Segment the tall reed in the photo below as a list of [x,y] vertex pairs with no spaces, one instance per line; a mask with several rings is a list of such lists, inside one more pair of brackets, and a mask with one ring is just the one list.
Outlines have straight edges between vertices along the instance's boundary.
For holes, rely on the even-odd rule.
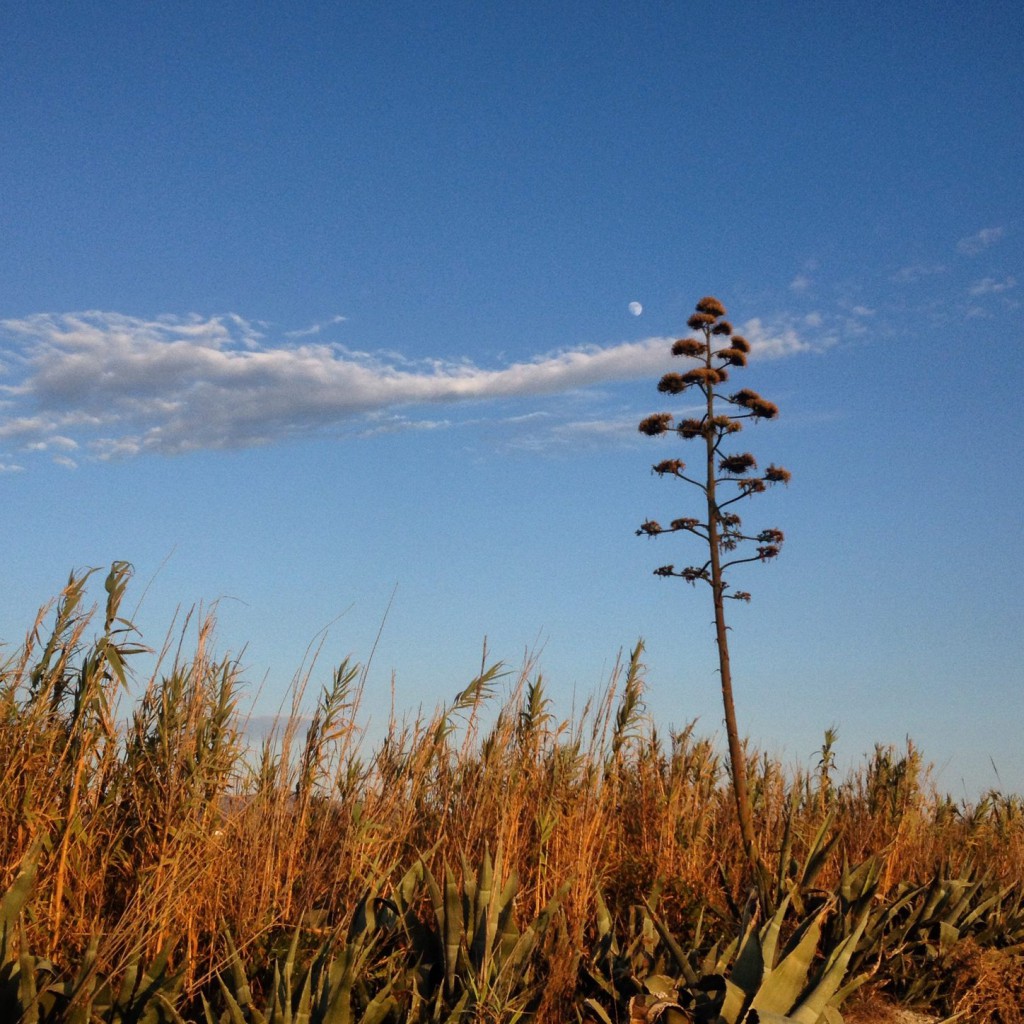
[[[25,942],[69,962],[97,941],[96,970],[117,973],[137,954],[151,957],[164,948],[185,975],[186,991],[196,991],[225,960],[227,932],[246,955],[261,956],[299,924],[315,936],[343,934],[365,894],[393,887],[420,858],[437,875],[481,862],[486,850],[502,849],[503,870],[519,875],[517,916],[531,920],[564,888],[558,920],[546,938],[552,1006],[576,985],[581,953],[594,933],[599,896],[622,919],[659,884],[663,918],[685,933],[701,913],[725,922],[734,918],[752,884],[726,768],[717,746],[691,723],[675,728],[657,728],[645,711],[642,644],[626,657],[592,700],[574,718],[559,717],[537,666],[529,659],[516,673],[488,663],[448,705],[404,719],[393,714],[382,739],[370,745],[360,724],[365,674],[349,661],[326,673],[319,693],[309,692],[321,669],[315,663],[294,681],[291,710],[262,742],[246,734],[246,698],[237,661],[217,655],[212,617],[190,617],[147,680],[133,680],[131,662],[145,648],[120,611],[130,568],[117,562],[107,578],[102,608],[86,605],[88,574],[73,576],[0,667],[0,884],[8,885],[34,842],[43,844],[38,875],[25,918]],[[1008,884],[1024,885],[1024,813],[1020,798],[991,792],[977,805],[958,804],[936,792],[918,749],[880,748],[847,778],[837,779],[827,757],[816,768],[789,770],[763,753],[747,750],[752,811],[769,871],[783,874],[804,856],[823,825],[837,838],[820,877],[833,884],[845,863],[883,854],[885,888],[976,865]]]

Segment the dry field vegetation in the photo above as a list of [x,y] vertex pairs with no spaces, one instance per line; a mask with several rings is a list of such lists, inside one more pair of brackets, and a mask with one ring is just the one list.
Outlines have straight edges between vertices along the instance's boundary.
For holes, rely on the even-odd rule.
[[532,665],[510,676],[490,666],[433,716],[391,723],[384,738],[368,750],[358,724],[363,675],[345,663],[320,683],[316,668],[294,685],[294,710],[262,745],[248,742],[239,665],[215,653],[212,621],[189,622],[145,686],[130,677],[139,639],[120,611],[131,569],[117,562],[107,578],[105,601],[92,608],[85,575],[75,576],[0,668],[0,1019],[107,1021],[649,1021],[833,1021],[866,993],[979,1021],[1021,1021],[1024,926],[1024,808],[1019,798],[994,794],[969,807],[935,793],[916,749],[880,749],[849,778],[836,778],[828,736],[818,764],[796,773],[751,750],[747,764],[756,829],[768,875],[751,878],[723,757],[692,727],[661,731],[644,714],[644,677],[638,649],[587,709],[570,722],[558,718]]

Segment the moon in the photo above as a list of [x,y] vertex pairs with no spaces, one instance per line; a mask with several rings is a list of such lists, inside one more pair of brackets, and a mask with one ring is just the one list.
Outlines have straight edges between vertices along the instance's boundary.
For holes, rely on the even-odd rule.
[[637,301],[631,301],[628,305],[629,312],[634,316],[640,316],[643,312],[643,307],[641,303]]

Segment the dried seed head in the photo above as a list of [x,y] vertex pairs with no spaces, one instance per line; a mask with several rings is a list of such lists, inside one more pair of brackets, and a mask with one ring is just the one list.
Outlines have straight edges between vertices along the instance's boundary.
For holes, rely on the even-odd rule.
[[652,467],[653,471],[659,475],[681,473],[685,468],[685,463],[677,459],[671,459],[660,462]]
[[762,398],[748,404],[748,407],[755,418],[761,418],[772,419],[778,416],[779,412],[777,405]]
[[682,392],[688,387],[690,382],[687,377],[678,373],[667,373],[662,377],[657,386],[657,390],[660,392],[674,395]]
[[662,566],[656,569],[653,574],[657,576],[664,576],[666,577],[674,575],[674,565],[669,564],[669,565]]
[[784,541],[784,535],[782,531],[774,528],[770,528],[762,531],[758,535],[756,539],[762,543],[781,545]]
[[721,319],[712,329],[712,334],[717,335],[728,335],[732,333],[732,325],[727,321]]
[[715,318],[724,316],[726,313],[725,307],[718,299],[711,296],[705,296],[699,300],[695,307],[698,312],[712,315]]
[[771,544],[758,547],[758,556],[760,559],[765,561],[778,556],[780,552],[780,548],[776,545]]
[[687,517],[674,520],[670,523],[671,530],[690,530],[700,525],[699,520],[692,518]]
[[746,388],[728,397],[728,401],[734,404],[749,408],[751,402],[761,401],[761,397],[757,392]]
[[685,439],[689,439],[703,435],[704,429],[704,421],[690,418],[682,421],[676,428],[677,432]]
[[730,346],[743,352],[749,354],[751,350],[750,344],[745,337],[738,335],[734,335],[730,340]]
[[750,603],[751,598],[751,593],[744,591],[738,591],[728,596],[733,599]]
[[666,432],[670,429],[673,418],[671,414],[665,413],[651,415],[641,421],[638,427],[638,431],[648,436],[657,436]]
[[764,481],[760,478],[750,478],[737,481],[741,489],[746,494],[751,494],[764,492],[766,488]]
[[742,424],[738,421],[732,419],[724,414],[713,417],[712,424],[725,434],[729,434],[739,432],[742,428]]
[[726,348],[718,350],[715,354],[716,358],[724,359],[728,364],[736,366],[742,367],[747,365],[747,357],[745,353],[738,349],[734,348]]
[[696,312],[689,317],[687,324],[691,329],[696,330],[704,328],[708,328],[715,323],[716,316],[709,313],[701,312]]
[[658,522],[653,520],[649,520],[644,522],[636,532],[637,536],[646,535],[653,536],[662,532],[662,528]]
[[792,475],[789,471],[782,467],[771,464],[765,472],[765,479],[770,483],[781,482],[788,485]]
[[674,342],[671,348],[672,355],[677,356],[685,355],[683,356],[699,357],[705,354],[707,347],[704,343],[695,338],[688,338],[684,339],[679,339]]
[[720,522],[724,528],[731,530],[738,528],[741,524],[741,517],[734,513],[722,513],[719,517]]
[[720,461],[719,466],[720,471],[735,474],[743,474],[756,467],[756,461],[751,452],[723,457]]
[[685,384],[701,384],[713,386],[728,379],[727,371],[722,368],[706,367],[695,367],[681,376]]

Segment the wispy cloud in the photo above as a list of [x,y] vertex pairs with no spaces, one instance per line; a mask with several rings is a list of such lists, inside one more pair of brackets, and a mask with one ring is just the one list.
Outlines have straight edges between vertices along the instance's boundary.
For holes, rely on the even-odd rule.
[[943,264],[914,264],[900,268],[890,276],[893,281],[899,283],[912,283],[927,277],[945,274],[949,268]]
[[336,315],[324,321],[316,322],[305,328],[286,332],[284,336],[291,339],[314,336],[319,334],[325,329],[339,324],[345,322],[347,318],[341,315]]
[[977,255],[1000,240],[1005,232],[1002,226],[983,228],[973,235],[962,238],[957,242],[957,251],[965,255],[972,256]]
[[[392,429],[435,429],[449,425],[445,419],[403,420],[402,408],[483,400],[560,394],[600,384],[654,376],[667,369],[669,338],[655,338],[553,352],[493,369],[469,361],[409,360],[397,354],[361,353],[320,341],[268,342],[264,327],[237,316],[136,318],[114,313],[89,312],[69,314],[44,314],[0,321],[7,372],[0,390],[0,439],[20,450],[53,450],[67,463],[76,447],[92,458],[124,457],[147,453],[175,454],[196,450],[242,448],[320,433],[353,421],[366,433]],[[790,327],[774,329],[755,318],[741,328],[758,353],[768,358],[792,355],[812,348]]]
[[988,277],[981,279],[970,287],[969,294],[973,296],[1002,293],[1010,290],[1016,287],[1017,281],[1013,276],[1007,276],[1001,280]]

